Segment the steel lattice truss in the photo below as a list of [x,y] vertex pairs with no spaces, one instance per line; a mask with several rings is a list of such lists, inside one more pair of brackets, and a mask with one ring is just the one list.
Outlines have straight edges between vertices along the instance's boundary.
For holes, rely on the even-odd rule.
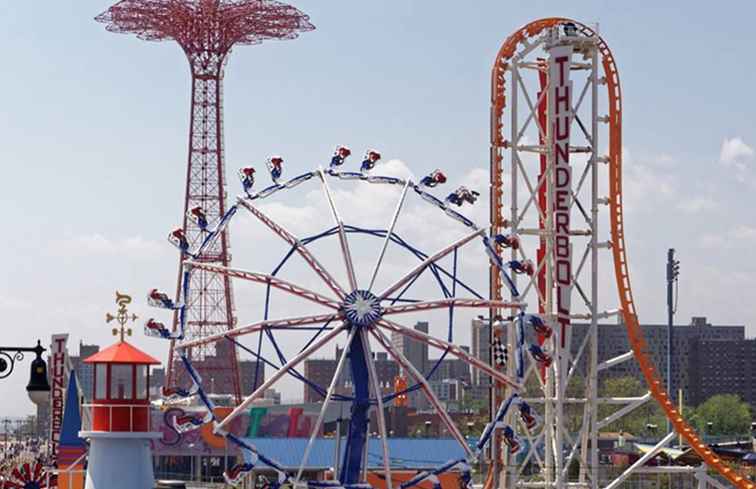
[[295,39],[299,32],[315,29],[307,16],[293,6],[272,0],[244,0],[238,1],[216,0],[122,0],[95,19],[106,24],[108,31],[119,33],[134,33],[141,39],[149,41],[175,40],[187,53],[210,52],[225,54],[236,44],[258,44],[265,40],[276,39]]
[[[183,337],[185,317],[183,303],[154,303],[160,306],[178,309],[180,320],[179,329],[172,333],[158,325],[146,328],[148,334],[178,341],[177,350],[192,381],[192,387],[177,394],[181,396],[199,395],[208,412],[176,429],[186,429],[212,421],[216,430],[241,449],[245,461],[226,474],[228,482],[240,481],[259,462],[279,471],[279,484],[292,481],[276,461],[268,458],[248,442],[225,431],[228,425],[284,376],[291,376],[316,389],[325,399],[294,483],[317,487],[317,482],[301,480],[315,438],[320,431],[329,403],[335,400],[352,402],[351,424],[342,468],[337,485],[354,488],[363,485],[364,456],[363,451],[367,437],[369,411],[375,408],[383,449],[384,474],[391,487],[391,469],[383,407],[394,398],[413,390],[420,390],[437,413],[445,428],[459,443],[465,455],[400,485],[404,489],[436,478],[443,472],[456,470],[469,480],[470,464],[478,460],[497,428],[506,430],[513,448],[520,443],[512,427],[501,425],[506,415],[518,411],[528,431],[536,428],[538,420],[526,402],[519,396],[525,371],[543,359],[527,354],[526,329],[538,326],[548,328],[535,316],[527,314],[515,287],[511,291],[515,299],[507,301],[485,299],[458,278],[456,256],[460,249],[476,242],[500,271],[504,283],[513,283],[511,273],[524,273],[522,263],[516,260],[504,262],[498,257],[497,246],[483,228],[452,208],[459,190],[442,200],[429,193],[428,176],[418,183],[411,180],[359,172],[338,171],[339,164],[326,170],[318,169],[285,181],[279,181],[280,169],[273,176],[274,184],[256,193],[247,192],[229,209],[216,226],[206,228],[201,243],[186,251],[185,274],[211,272],[227,278],[257,283],[279,291],[299,298],[323,309],[319,314],[269,319],[267,301],[263,320],[200,338]],[[512,387],[513,394],[499,405],[494,421],[485,428],[474,448],[470,446],[430,386],[428,378],[434,373],[420,372],[390,341],[389,334],[404,335],[463,361],[501,384]],[[205,395],[201,376],[186,353],[193,349],[218,342],[229,342],[243,349],[273,368],[275,372],[223,420],[215,419],[212,401]],[[290,248],[283,262],[271,274],[245,270],[205,262],[204,255],[222,235],[238,210],[249,213]],[[517,367],[512,375],[471,355],[452,341],[453,310],[468,307],[484,314],[493,309],[509,311],[508,320],[521,342],[511,351]],[[314,237],[299,239],[260,209],[258,202],[281,192],[286,192],[310,180],[319,181],[333,221],[333,227]],[[367,230],[345,224],[334,201],[328,180],[355,181],[400,188],[401,192],[394,212],[385,230]],[[465,235],[431,254],[421,253],[393,232],[410,193],[446,214],[466,231]],[[327,345],[346,335],[348,344],[340,356],[330,385],[326,388],[315,385],[298,372],[296,367]],[[379,386],[372,351],[376,346],[385,350],[410,377],[413,384],[404,392],[385,394]],[[369,234],[382,240],[383,246],[373,265],[369,283],[358,284],[350,244],[350,236],[355,233]],[[390,244],[402,246],[416,256],[418,263],[383,289],[376,289],[375,282]],[[441,338],[409,328],[400,322],[403,315],[443,308],[450,313],[448,338]],[[279,269],[294,254],[299,255],[322,282],[328,293],[317,292],[276,276]],[[336,237],[347,280],[343,284],[314,255],[308,245],[323,237]],[[318,330],[296,356],[287,359],[274,341],[277,330]],[[434,275],[441,286],[442,298],[399,303],[405,292],[425,273]],[[246,347],[239,341],[252,333],[269,338],[278,353],[278,363],[264,358],[259,350]],[[351,395],[336,393],[337,384],[347,363],[352,373],[353,391]],[[451,273],[440,264],[446,258],[453,258],[454,267]],[[442,275],[451,280],[451,286],[443,285]],[[472,293],[473,298],[462,297],[458,292]]]
[[[755,485],[724,463],[697,436],[677,411],[650,359],[636,313],[629,277],[622,206],[622,108],[618,69],[608,45],[593,28],[565,18],[546,18],[529,23],[508,37],[498,53],[492,72],[491,140],[491,210],[492,234],[507,229],[521,240],[510,250],[512,259],[533,260],[535,269],[515,297],[537,306],[540,318],[554,326],[552,335],[537,335],[537,341],[552,353],[554,361],[545,368],[528,367],[522,383],[536,386],[523,396],[544,415],[542,429],[534,433],[523,430],[529,445],[524,458],[504,449],[497,455],[484,488],[546,487],[559,489],[569,487],[597,488],[604,483],[599,479],[598,432],[655,398],[675,428],[650,451],[607,485],[607,489],[621,488],[627,479],[680,433],[705,462],[738,487],[752,489]],[[599,398],[598,374],[624,362],[637,360],[650,392],[636,398]],[[598,349],[599,321],[621,315],[633,350],[599,362]],[[514,297],[496,267],[491,267],[491,298]],[[615,291],[608,280],[599,281],[599,269],[605,267],[614,270],[619,309],[600,307]],[[521,341],[511,329],[501,332],[501,341],[515,346]],[[584,322],[588,332],[580,339],[571,337],[574,323]],[[607,416],[599,417],[598,405],[613,404],[616,410]],[[514,390],[502,385],[497,401],[507,398]],[[585,365],[586,384],[576,382],[581,365]],[[511,413],[504,417],[505,425],[513,424]],[[572,477],[570,466],[579,467]]]
[[[201,208],[207,223],[214,225],[226,214],[225,177],[223,126],[223,69],[227,55],[235,44],[257,44],[268,39],[293,39],[301,32],[314,29],[307,16],[291,5],[269,0],[225,1],[215,0],[122,0],[96,18],[112,32],[136,34],[138,38],[151,41],[174,40],[181,46],[190,64],[192,76],[189,147],[183,222],[179,234],[173,233],[170,238],[182,241],[182,261],[187,248],[199,246],[204,238],[204,230],[192,219],[191,210]],[[232,286],[228,276],[207,269],[187,276],[180,268],[178,277],[177,298],[184,291],[186,308],[181,310],[186,317],[187,335],[192,338],[201,338],[231,329],[235,324]],[[233,345],[224,344],[220,350],[210,344],[193,349],[190,354],[198,371],[214,379],[218,391],[233,394],[239,401],[241,395],[236,351]],[[201,260],[205,263],[229,266],[229,233],[224,232],[206,248]],[[188,381],[171,345],[166,383],[169,387],[183,385]],[[175,316],[174,330],[180,320]],[[184,277],[190,277],[189,283],[183,283]]]

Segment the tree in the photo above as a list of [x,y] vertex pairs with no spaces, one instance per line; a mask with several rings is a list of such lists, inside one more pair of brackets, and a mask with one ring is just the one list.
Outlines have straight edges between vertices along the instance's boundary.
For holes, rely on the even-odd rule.
[[[606,427],[604,431],[623,431],[638,436],[655,436],[662,433],[659,431],[650,431],[647,426],[656,426],[659,430],[666,423],[666,419],[660,407],[652,399]],[[634,377],[628,376],[626,377],[610,378],[605,380],[601,386],[600,393],[602,397],[640,397],[647,393],[647,388],[640,380]],[[599,420],[621,409],[622,405],[600,405],[599,410]]]
[[713,396],[697,407],[691,419],[699,432],[709,435],[735,435],[748,433],[750,426],[751,419],[750,406],[734,394],[723,394]]

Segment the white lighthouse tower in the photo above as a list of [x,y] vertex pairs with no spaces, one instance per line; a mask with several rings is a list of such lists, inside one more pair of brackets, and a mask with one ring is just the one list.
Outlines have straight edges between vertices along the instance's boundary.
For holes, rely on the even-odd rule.
[[149,381],[150,377],[149,366],[161,363],[125,341],[122,333],[121,341],[83,361],[94,366],[94,376],[93,403],[87,406],[91,411],[92,426],[90,431],[81,431],[80,436],[90,441],[85,489],[152,489],[155,485],[150,443],[150,439],[160,439],[161,433],[151,432],[150,419]]

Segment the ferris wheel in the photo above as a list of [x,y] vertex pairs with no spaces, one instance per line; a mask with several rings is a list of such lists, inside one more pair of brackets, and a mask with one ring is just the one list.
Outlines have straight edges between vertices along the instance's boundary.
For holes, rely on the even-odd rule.
[[[428,480],[437,485],[441,474],[453,471],[469,484],[472,464],[479,460],[495,432],[501,432],[511,454],[523,448],[521,433],[537,429],[540,417],[519,394],[526,369],[547,367],[553,360],[544,346],[527,341],[534,334],[551,334],[551,328],[537,315],[529,314],[512,277],[516,275],[531,276],[535,271],[531,261],[516,259],[505,261],[500,258],[502,248],[517,248],[520,239],[514,234],[489,235],[489,227],[476,224],[462,212],[475,205],[480,192],[461,186],[436,196],[433,191],[448,180],[442,170],[435,170],[420,179],[377,174],[380,152],[368,150],[357,171],[345,170],[351,152],[346,146],[337,147],[328,165],[285,180],[283,158],[275,155],[267,160],[267,169],[273,184],[254,192],[256,170],[250,167],[239,170],[244,193],[217,223],[208,222],[201,208],[190,209],[189,216],[205,232],[202,242],[193,250],[180,230],[173,231],[168,238],[184,254],[187,275],[198,269],[265,286],[264,319],[200,339],[184,339],[186,297],[174,301],[166,294],[154,289],[147,297],[151,305],[178,311],[179,326],[174,332],[152,319],[144,327],[148,335],[176,341],[181,360],[191,380],[190,388],[173,388],[163,393],[170,397],[198,396],[207,411],[202,415],[188,415],[176,420],[176,430],[185,431],[213,422],[216,431],[241,450],[243,461],[225,474],[227,482],[237,484],[258,465],[278,471],[278,485],[289,483],[300,486],[321,487],[323,482],[304,480],[302,475],[316,437],[320,432],[330,402],[348,403],[351,410],[349,430],[340,470],[331,486],[361,487],[366,485],[366,444],[369,438],[369,417],[373,410],[381,443],[383,474],[388,488],[409,488]],[[230,423],[286,376],[297,379],[323,396],[324,400],[297,473],[288,475],[280,464],[246,440],[226,430]],[[396,398],[420,390],[448,433],[458,442],[463,456],[402,482],[393,482],[384,408]],[[473,445],[465,438],[428,381],[444,356],[457,358],[499,384],[511,387],[511,394],[498,405],[496,414]],[[218,420],[206,386],[192,365],[191,350],[202,345],[228,341],[266,363],[276,371],[226,417]],[[203,262],[203,254],[233,219],[244,212],[271,233],[284,249],[284,260],[269,273],[231,268]],[[326,203],[332,225],[316,235],[298,238],[263,211],[263,204],[298,189],[313,188],[313,183]],[[475,357],[455,342],[455,311],[464,310],[487,316],[491,310],[504,311],[491,321],[511,326],[517,339],[511,351],[513,371],[506,373],[507,346],[499,341],[494,346],[494,365]],[[363,185],[393,188],[397,201],[384,229],[359,227],[343,221],[332,188],[337,181],[341,185]],[[441,216],[446,227],[456,227],[462,235],[429,254],[419,250],[395,232],[410,198]],[[512,300],[490,300],[463,281],[465,261],[457,259],[463,247],[494,266],[509,289]],[[319,386],[296,370],[299,365],[338,340],[347,339],[329,386]],[[421,371],[391,342],[391,335],[402,335],[437,350],[442,356],[429,371]],[[406,389],[388,392],[379,384],[373,351],[384,350],[408,377]],[[324,289],[322,293],[278,276],[284,264],[293,255],[301,257]],[[448,310],[445,335],[425,333],[402,325],[402,317]],[[321,310],[311,315],[292,314],[273,318],[271,312],[271,290],[306,302]],[[403,250],[415,263],[387,281],[377,279],[390,260],[389,248]],[[380,240],[379,252],[371,259],[353,260],[354,242],[360,235]],[[338,274],[312,251],[317,242],[331,237],[336,242]],[[276,337],[284,331],[297,331],[306,342],[294,355],[285,355]],[[351,393],[342,393],[337,385],[347,365],[351,376]],[[267,360],[261,352],[263,337],[275,348],[277,360]],[[412,290],[422,277],[429,277],[437,290]],[[358,281],[363,262],[368,262],[366,280]],[[253,335],[253,347],[241,342]],[[512,425],[503,424],[506,417]]]

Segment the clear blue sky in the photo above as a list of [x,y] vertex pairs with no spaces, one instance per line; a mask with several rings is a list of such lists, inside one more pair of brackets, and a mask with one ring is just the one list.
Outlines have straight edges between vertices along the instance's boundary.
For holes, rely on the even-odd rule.
[[[544,16],[569,16],[590,24],[598,22],[617,59],[623,85],[627,204],[631,271],[642,322],[664,321],[664,262],[667,247],[677,247],[682,264],[679,322],[703,314],[716,323],[747,324],[750,335],[756,334],[756,270],[751,251],[756,243],[755,190],[756,104],[751,93],[756,74],[752,60],[756,36],[752,23],[755,11],[751,2],[716,4],[697,2],[613,2],[477,1],[473,2],[302,0],[295,4],[310,15],[318,29],[296,40],[235,49],[228,64],[225,88],[227,163],[229,170],[281,152],[293,168],[308,168],[325,161],[336,143],[381,148],[385,155],[425,169],[442,166],[456,179],[487,165],[489,77],[492,60],[503,39],[520,25]],[[141,297],[153,284],[172,289],[177,259],[162,237],[180,217],[187,142],[189,79],[187,64],[176,44],[142,42],[133,37],[107,33],[92,17],[109,7],[108,1],[80,0],[73,2],[1,2],[0,7],[0,43],[3,61],[0,79],[0,163],[4,172],[0,202],[4,215],[0,283],[1,343],[29,343],[58,331],[71,331],[73,341],[109,342],[102,315],[111,308],[115,288],[135,294],[137,312],[148,314]],[[23,399],[24,372],[3,383],[12,400]],[[31,406],[25,401],[6,405],[2,414],[26,413]],[[163,357],[165,351],[140,338],[140,345]]]

